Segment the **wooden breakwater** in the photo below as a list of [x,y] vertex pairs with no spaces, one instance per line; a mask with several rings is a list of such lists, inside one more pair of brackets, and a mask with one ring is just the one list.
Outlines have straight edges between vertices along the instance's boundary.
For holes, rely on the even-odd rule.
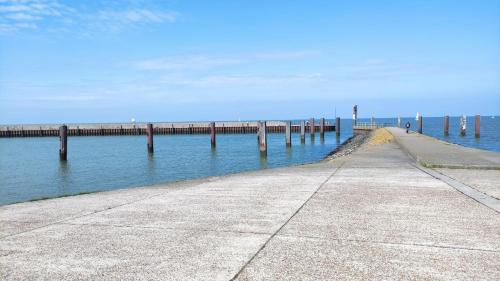
[[[115,136],[138,135],[147,135],[147,123],[124,123],[122,124],[67,124],[67,136]],[[55,124],[51,125],[0,125],[0,138],[29,137],[58,137],[60,134],[59,129],[61,124]],[[153,134],[158,135],[197,134],[210,134],[211,130],[210,126],[211,122],[194,122],[192,123],[153,123]],[[215,132],[219,134],[253,134],[257,133],[257,122],[215,122]],[[335,131],[335,125],[326,123],[323,119],[319,122],[310,127],[310,122],[305,128],[305,132],[316,131]],[[266,129],[268,133],[285,133],[286,129],[286,122],[280,121],[267,121],[267,127]],[[293,124],[291,127],[291,132],[300,132],[301,128],[300,124]]]

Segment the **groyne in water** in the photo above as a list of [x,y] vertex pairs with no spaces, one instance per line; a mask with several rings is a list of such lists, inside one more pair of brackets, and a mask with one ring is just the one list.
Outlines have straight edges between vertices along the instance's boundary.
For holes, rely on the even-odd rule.
[[[109,136],[132,135],[147,135],[147,123],[116,123],[114,124],[67,124],[68,129],[67,136]],[[4,138],[15,137],[52,137],[59,136],[59,129],[62,124],[53,124],[51,125],[0,125],[0,137]],[[188,134],[211,134],[210,122],[191,122],[189,123],[153,123],[153,130],[154,134],[163,135]],[[215,131],[219,134],[242,134],[257,133],[257,121],[253,122],[215,122]],[[267,132],[272,133],[284,133],[286,129],[286,122],[278,121],[267,121]],[[316,131],[335,131],[335,125],[321,122],[314,125]],[[292,132],[300,132],[300,124],[294,124],[290,126]],[[308,123],[305,127],[306,132],[310,132],[310,127]]]

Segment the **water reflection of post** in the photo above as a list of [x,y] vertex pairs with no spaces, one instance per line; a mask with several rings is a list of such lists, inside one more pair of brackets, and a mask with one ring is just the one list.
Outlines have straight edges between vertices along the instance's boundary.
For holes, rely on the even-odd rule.
[[264,155],[261,153],[259,158],[260,162],[259,160],[260,168],[263,169],[268,168],[268,163],[266,155]]
[[149,172],[150,172],[155,169],[155,164],[156,164],[154,156],[154,153],[150,153],[146,154],[148,155],[148,166]]
[[71,180],[70,173],[70,165],[68,161],[60,161],[59,170],[60,178],[62,179],[61,184],[58,191],[60,195],[66,195],[72,193],[66,188],[70,186],[70,184],[69,186]]
[[210,171],[212,175],[217,173],[217,150],[215,147],[211,147],[210,157],[209,166]]
[[287,146],[286,149],[286,158],[288,161],[291,160],[292,156],[292,148],[291,146]]

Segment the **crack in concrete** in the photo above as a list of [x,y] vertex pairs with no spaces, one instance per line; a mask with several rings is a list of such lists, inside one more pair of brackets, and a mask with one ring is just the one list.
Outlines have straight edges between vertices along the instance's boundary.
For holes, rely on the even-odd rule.
[[281,225],[281,227],[272,234],[266,241],[257,251],[240,269],[230,280],[231,281],[235,280],[243,271],[257,256],[269,243],[291,220],[295,215],[299,213],[302,209],[312,198],[341,168],[345,162],[343,162],[336,168],[335,169],[326,180],[321,183],[318,187],[294,213],[285,222],[285,223]]
[[226,230],[216,230],[204,228],[192,228],[172,227],[150,226],[125,225],[113,224],[107,224],[85,223],[74,223],[62,222],[64,223],[59,223],[60,225],[65,224],[63,225],[84,226],[109,227],[126,228],[146,229],[169,230],[192,231],[212,232],[225,233],[251,234],[260,235],[269,235],[274,233],[272,232],[262,232],[248,231]]
[[89,213],[85,213],[81,215],[71,216],[73,217],[66,218],[50,223],[23,231],[16,233],[15,233],[0,237],[0,241],[1,240],[15,236],[33,231],[54,225],[63,223],[64,222],[73,219],[81,218],[87,216],[103,212],[112,209],[127,205],[129,205],[138,202],[156,197],[161,195],[164,193],[159,193],[154,195],[146,197],[141,199],[128,202],[110,207],[107,207],[100,210],[94,211]]
[[279,234],[275,236],[281,237],[294,238],[303,238],[319,240],[332,241],[341,241],[361,243],[374,244],[398,245],[409,246],[425,247],[430,248],[438,248],[459,250],[463,250],[478,251],[487,252],[500,253],[500,250],[493,250],[477,248],[463,247],[459,246],[443,245],[434,245],[418,243],[389,242],[383,241],[378,241],[355,239],[328,238],[316,236],[300,235],[287,235]]

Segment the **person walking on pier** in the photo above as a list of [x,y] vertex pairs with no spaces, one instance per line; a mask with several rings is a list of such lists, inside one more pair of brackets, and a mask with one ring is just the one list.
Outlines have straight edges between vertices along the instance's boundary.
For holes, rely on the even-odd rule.
[[405,124],[406,132],[408,135],[409,131],[411,125],[409,121]]

